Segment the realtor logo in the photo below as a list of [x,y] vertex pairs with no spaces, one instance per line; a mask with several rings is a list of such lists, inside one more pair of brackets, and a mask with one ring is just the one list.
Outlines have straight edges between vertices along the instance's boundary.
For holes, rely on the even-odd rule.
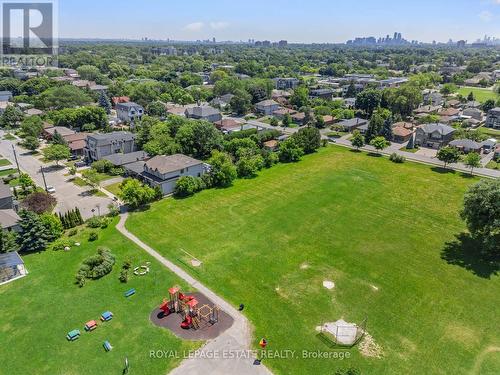
[[[38,56],[43,55],[53,57],[57,52],[57,38],[55,37],[56,23],[55,5],[53,1],[22,2],[10,1],[1,3],[2,14],[1,41],[1,47],[2,59],[4,64],[21,63],[25,65],[46,65],[47,61],[43,64],[32,61],[32,63],[26,60],[26,56]],[[25,59],[14,63],[13,55],[23,55]],[[36,60],[41,61],[39,56]]]

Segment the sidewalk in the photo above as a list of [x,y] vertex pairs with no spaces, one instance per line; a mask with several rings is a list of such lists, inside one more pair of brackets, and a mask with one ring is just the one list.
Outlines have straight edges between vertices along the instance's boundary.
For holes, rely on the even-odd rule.
[[[206,295],[210,300],[219,306],[234,319],[233,325],[218,337],[209,341],[200,350],[200,355],[193,358],[186,359],[170,374],[189,375],[206,375],[210,374],[231,375],[268,375],[272,373],[263,365],[252,365],[255,358],[246,356],[236,356],[241,353],[246,353],[251,349],[252,333],[252,328],[250,323],[244,315],[223,299],[179,267],[165,258],[155,250],[147,245],[124,227],[129,213],[123,213],[116,227],[121,233],[159,261],[160,263],[185,281],[194,288]],[[229,352],[235,354],[235,358],[213,358],[214,353],[220,357]]]

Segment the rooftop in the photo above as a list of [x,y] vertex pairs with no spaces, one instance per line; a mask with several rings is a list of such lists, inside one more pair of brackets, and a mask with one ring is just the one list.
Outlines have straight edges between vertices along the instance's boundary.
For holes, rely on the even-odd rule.
[[168,155],[170,156],[160,155],[156,156],[148,160],[145,164],[146,167],[161,174],[165,174],[176,171],[193,166],[198,165],[204,163],[201,161],[194,158],[181,154]]

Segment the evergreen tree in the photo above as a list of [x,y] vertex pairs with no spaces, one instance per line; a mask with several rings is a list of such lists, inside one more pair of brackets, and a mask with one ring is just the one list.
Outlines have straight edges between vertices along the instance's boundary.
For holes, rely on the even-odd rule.
[[67,142],[66,141],[62,136],[61,134],[56,131],[55,130],[54,134],[51,139],[51,143],[54,144],[64,145],[67,146]]
[[77,206],[75,209],[78,219],[78,224],[80,225],[84,223],[84,222],[79,209]]
[[99,96],[98,102],[99,106],[103,108],[109,116],[110,112],[111,114],[111,105],[110,101],[108,97],[104,91],[101,91],[100,98]]
[[19,223],[20,229],[18,237],[18,241],[21,251],[26,252],[35,252],[45,250],[47,243],[47,236],[46,229],[40,218],[36,213],[22,209],[19,214],[21,219]]
[[384,137],[386,140],[391,141],[393,137],[392,124],[392,120],[393,119],[389,118],[384,121],[384,124],[381,130],[380,135]]

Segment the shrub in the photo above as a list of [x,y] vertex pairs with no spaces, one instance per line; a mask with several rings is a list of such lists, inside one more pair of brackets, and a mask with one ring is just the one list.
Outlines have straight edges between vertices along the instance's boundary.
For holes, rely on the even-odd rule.
[[124,169],[120,167],[114,167],[109,170],[109,174],[116,176],[120,176],[120,175],[124,174]]
[[119,215],[120,214],[120,210],[119,207],[112,203],[111,202],[108,206],[109,213],[108,214],[109,217],[115,217]]
[[105,159],[101,159],[92,163],[91,167],[95,170],[100,173],[108,173],[112,168],[113,170],[114,166],[110,161]]
[[197,177],[191,176],[181,176],[177,181],[174,190],[174,195],[177,197],[187,197],[192,195],[204,188],[204,184],[202,179]]
[[88,241],[94,241],[98,239],[98,233],[93,231],[89,233]]
[[115,258],[109,249],[100,247],[95,255],[89,257],[83,261],[75,277],[76,279],[76,283],[82,288],[85,284],[86,279],[98,279],[110,273],[115,263]]
[[94,217],[89,218],[86,223],[87,227],[92,228],[99,228],[104,226],[105,228],[107,225],[107,221],[108,221],[106,217],[96,216],[92,216]]
[[61,251],[65,249],[66,247],[70,247],[74,246],[75,242],[73,240],[65,238],[61,238],[52,243],[51,248],[54,251]]
[[119,280],[123,283],[127,283],[128,281],[128,270],[126,269],[122,269],[120,273]]
[[79,231],[75,228],[73,228],[68,231],[68,236],[75,236],[78,232]]
[[390,160],[395,163],[404,163],[406,159],[405,157],[396,153],[392,153],[389,157],[389,161]]

